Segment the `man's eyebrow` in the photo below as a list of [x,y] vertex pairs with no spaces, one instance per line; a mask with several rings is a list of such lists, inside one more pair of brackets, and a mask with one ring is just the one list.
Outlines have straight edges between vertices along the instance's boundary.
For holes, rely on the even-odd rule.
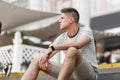
[[65,17],[62,16],[59,18],[63,19]]

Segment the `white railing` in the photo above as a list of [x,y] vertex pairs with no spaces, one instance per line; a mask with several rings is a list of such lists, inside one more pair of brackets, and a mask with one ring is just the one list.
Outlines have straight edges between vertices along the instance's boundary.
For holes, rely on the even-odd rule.
[[35,58],[39,57],[41,52],[42,54],[46,49],[32,46],[26,45],[22,45],[22,54],[23,58],[22,56],[22,62],[28,61],[26,62],[28,62]]
[[13,46],[11,45],[8,46],[0,47],[0,61],[5,64],[11,64],[12,62],[12,57],[13,59],[12,55],[13,51]]
[[[38,47],[28,45],[22,44],[22,41],[20,32],[16,32],[15,37],[13,40],[13,45],[3,46],[5,47],[0,47],[0,61],[5,64],[12,64],[13,68],[12,66],[12,72],[21,72],[21,64],[24,62],[31,62],[31,60],[33,60],[35,58],[39,57],[41,53],[43,53],[46,49]],[[59,63],[61,62],[59,60],[60,58],[59,54],[55,55],[51,60],[52,60]]]
[[[32,46],[21,44],[21,48],[17,51],[20,52],[22,52],[21,55],[17,55],[17,56],[18,57],[14,56],[13,45],[3,46],[5,47],[0,47],[0,61],[5,64],[13,64],[13,69],[14,67],[13,72],[19,72],[18,69],[19,71],[18,67],[20,66],[20,70],[21,68],[21,64],[26,61],[29,62],[35,58],[40,57],[38,56],[46,50],[47,49]],[[21,63],[16,65],[15,66],[16,63]],[[17,60],[12,60],[15,59]]]

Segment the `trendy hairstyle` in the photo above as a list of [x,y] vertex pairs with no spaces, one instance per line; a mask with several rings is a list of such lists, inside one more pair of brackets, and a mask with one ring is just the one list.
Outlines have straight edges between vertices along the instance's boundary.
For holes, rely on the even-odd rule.
[[0,20],[0,34],[1,32],[2,24]]
[[79,15],[78,11],[74,8],[63,8],[61,11],[61,13],[67,13],[67,14],[72,16],[77,24],[79,21]]

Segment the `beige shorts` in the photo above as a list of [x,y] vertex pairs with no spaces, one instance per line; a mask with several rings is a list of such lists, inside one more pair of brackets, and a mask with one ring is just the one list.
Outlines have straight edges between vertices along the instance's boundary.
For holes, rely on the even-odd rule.
[[[97,78],[97,71],[96,73],[94,69],[83,57],[82,63],[78,65],[78,66],[72,74],[72,75],[69,80],[96,80]],[[51,62],[52,66],[52,71],[49,75],[53,76],[53,77],[57,78],[60,70],[61,65],[59,64],[57,64],[53,62]]]

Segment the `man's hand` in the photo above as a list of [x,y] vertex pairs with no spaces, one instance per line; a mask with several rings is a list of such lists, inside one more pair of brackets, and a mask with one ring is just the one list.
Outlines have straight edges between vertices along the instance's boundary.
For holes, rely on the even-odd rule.
[[39,59],[39,65],[41,69],[46,70],[47,66],[49,61],[48,62],[49,58],[48,60],[48,54],[45,54],[45,53],[41,55]]
[[49,62],[49,57],[52,52],[51,48],[50,50],[49,48],[46,52],[46,53],[41,54],[39,60],[39,65],[41,69],[46,70],[47,67]]

